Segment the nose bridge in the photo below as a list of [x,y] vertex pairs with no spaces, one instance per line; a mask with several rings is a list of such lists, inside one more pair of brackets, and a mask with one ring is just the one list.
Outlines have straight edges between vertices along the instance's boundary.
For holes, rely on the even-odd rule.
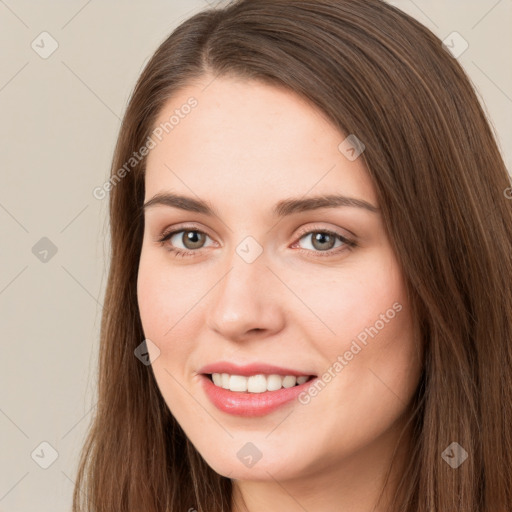
[[274,299],[274,294],[270,293],[271,282],[276,279],[267,267],[267,260],[264,256],[261,246],[257,247],[254,240],[243,240],[233,251],[222,278],[215,288],[209,308],[207,321],[210,327],[226,337],[236,338],[244,335],[247,331],[255,329],[271,330],[276,328],[280,322],[280,314]]
[[[220,298],[224,299],[237,298],[245,298],[249,293],[258,294],[257,283],[260,283],[268,277],[266,274],[270,272],[267,267],[268,261],[267,255],[262,246],[254,237],[249,235],[244,237],[238,244],[233,247],[226,259],[228,268],[227,272],[219,285],[218,293]],[[257,296],[253,295],[254,300],[258,300]]]

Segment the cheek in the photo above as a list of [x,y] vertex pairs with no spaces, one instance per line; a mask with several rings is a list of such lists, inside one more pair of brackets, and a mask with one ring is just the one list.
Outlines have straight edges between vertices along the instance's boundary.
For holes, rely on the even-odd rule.
[[148,264],[149,262],[142,257],[139,267],[137,285],[137,293],[139,310],[142,324],[145,336],[151,339],[159,337],[170,327],[168,323],[170,314],[169,309],[172,305],[170,298],[170,293],[166,293],[166,289],[170,292],[171,290],[166,287],[164,282],[159,278],[160,274],[155,266]]
[[[159,352],[157,357],[152,360],[151,368],[157,383],[170,410],[175,411],[185,411],[190,407],[190,403],[185,403],[181,387],[178,383],[183,383],[188,370],[186,364],[188,355],[192,349],[192,343],[186,342],[187,338],[195,339],[188,323],[187,311],[192,307],[193,297],[189,299],[185,291],[191,289],[186,287],[181,290],[177,274],[170,271],[168,267],[148,252],[142,252],[138,271],[137,288],[138,305],[145,338],[151,340],[158,348]],[[173,342],[180,339],[179,343]],[[195,293],[191,290],[189,294]]]
[[374,251],[343,267],[323,278],[314,279],[314,287],[311,279],[302,282],[302,294],[307,304],[316,315],[331,330],[330,335],[322,336],[322,343],[333,353],[337,353],[358,336],[364,341],[366,335],[370,339],[369,331],[374,333],[374,327],[383,332],[399,331],[403,328],[407,315],[407,300],[404,283],[397,262],[390,250],[383,249]]
[[196,350],[196,346],[200,338],[199,333],[204,324],[200,319],[204,314],[205,301],[203,300],[210,285],[207,280],[203,281],[192,271],[185,271],[181,268],[172,268],[166,260],[167,254],[163,255],[150,251],[142,251],[138,272],[137,292],[140,317],[145,337],[155,343],[160,351],[159,356],[152,365],[156,377],[160,384],[163,378],[167,388],[174,385],[170,373],[180,381],[189,377],[194,368],[190,367],[190,354]]
[[170,339],[180,324],[184,320],[187,313],[201,297],[200,281],[190,282],[189,274],[178,270],[173,271],[165,260],[168,256],[164,251],[160,252],[145,251],[143,249],[138,269],[137,290],[138,303],[141,320],[146,337],[158,339]]

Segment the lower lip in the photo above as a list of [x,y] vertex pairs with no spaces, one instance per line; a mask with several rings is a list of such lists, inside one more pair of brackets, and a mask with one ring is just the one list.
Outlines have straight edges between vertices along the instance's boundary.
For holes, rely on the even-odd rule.
[[260,393],[239,392],[235,392],[216,386],[206,375],[202,375],[202,384],[206,394],[212,402],[219,410],[233,415],[249,417],[260,416],[268,414],[281,406],[290,402],[307,389],[317,378],[317,376],[304,383],[299,385],[274,391],[268,391]]

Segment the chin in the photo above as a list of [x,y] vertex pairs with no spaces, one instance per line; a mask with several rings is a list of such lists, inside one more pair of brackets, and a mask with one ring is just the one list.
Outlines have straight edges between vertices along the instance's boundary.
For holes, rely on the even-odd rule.
[[292,457],[288,458],[283,454],[276,453],[275,450],[269,457],[262,453],[261,458],[256,461],[245,457],[243,451],[240,457],[236,454],[241,449],[234,449],[232,457],[226,457],[226,453],[218,454],[211,454],[208,458],[201,454],[211,468],[217,473],[228,478],[237,480],[268,481],[275,479],[280,480],[285,480],[297,478],[305,468],[297,466],[297,460],[292,460]]

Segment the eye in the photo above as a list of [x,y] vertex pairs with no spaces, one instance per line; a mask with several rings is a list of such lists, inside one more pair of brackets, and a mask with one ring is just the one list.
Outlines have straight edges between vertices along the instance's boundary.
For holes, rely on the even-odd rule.
[[[335,231],[324,229],[314,228],[302,233],[298,241],[294,243],[291,247],[295,249],[301,240],[310,238],[310,248],[305,248],[299,247],[299,250],[308,254],[315,253],[320,253],[316,256],[331,256],[350,249],[357,246],[356,242]],[[165,232],[159,237],[158,242],[165,247],[176,256],[182,257],[189,256],[195,256],[204,246],[205,240],[210,237],[205,233],[197,228],[188,228],[176,229],[169,232]],[[180,243],[183,244],[184,248],[175,245]],[[335,244],[339,242],[337,246]]]
[[[202,249],[205,239],[210,237],[206,233],[194,228],[190,228],[188,229],[184,229],[176,230],[162,234],[158,241],[177,256],[194,256],[198,249]],[[176,243],[181,243],[185,246],[184,249],[176,247]]]
[[[311,248],[304,249],[300,248],[301,251],[309,252],[326,253],[324,254],[318,254],[318,256],[330,256],[344,251],[349,250],[357,245],[354,241],[337,232],[324,229],[314,229],[307,232],[300,237],[299,241],[295,243],[292,247],[297,246],[301,240],[307,240],[309,237],[310,243],[308,244]],[[337,246],[334,244],[340,242]]]

